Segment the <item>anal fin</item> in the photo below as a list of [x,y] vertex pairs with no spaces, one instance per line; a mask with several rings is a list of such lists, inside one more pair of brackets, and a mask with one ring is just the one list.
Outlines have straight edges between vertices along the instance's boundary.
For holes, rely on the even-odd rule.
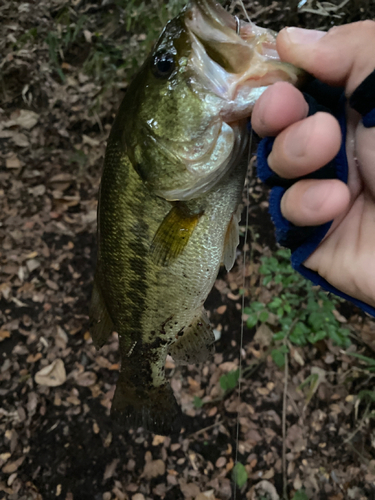
[[153,239],[151,246],[151,252],[156,263],[166,266],[175,259],[182,253],[188,242],[202,214],[203,213],[191,214],[182,203],[178,203],[168,213],[159,227]]
[[89,313],[90,321],[90,331],[95,347],[98,349],[104,345],[113,331],[114,326],[108,312],[99,286],[97,282],[97,278],[95,278],[94,283]]
[[209,322],[205,311],[203,310],[201,315],[196,318],[185,330],[183,334],[175,343],[171,345],[169,352],[172,357],[177,364],[187,364],[200,363],[204,362],[213,355],[215,349],[214,347],[215,337]]

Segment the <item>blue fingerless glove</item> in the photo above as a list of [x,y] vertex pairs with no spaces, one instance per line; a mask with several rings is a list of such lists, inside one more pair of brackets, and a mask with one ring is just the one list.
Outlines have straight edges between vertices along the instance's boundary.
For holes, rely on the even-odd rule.
[[[257,174],[262,181],[272,188],[269,200],[269,211],[273,222],[275,226],[276,238],[279,244],[292,250],[291,263],[294,269],[314,284],[347,300],[358,306],[371,315],[375,316],[375,308],[338,290],[316,272],[304,266],[304,262],[317,248],[330,228],[332,221],[319,226],[298,227],[286,220],[282,215],[280,205],[282,196],[289,187],[300,179],[317,178],[325,179],[332,178],[338,179],[346,183],[348,178],[348,166],[345,143],[346,133],[346,119],[345,110],[346,100],[343,89],[334,89],[314,79],[307,87],[304,96],[309,106],[309,116],[319,111],[329,112],[337,118],[341,128],[343,139],[340,149],[336,157],[328,164],[312,174],[295,179],[283,179],[273,172],[267,163],[267,159],[272,149],[274,138],[265,138],[259,144],[257,154]],[[375,127],[375,70],[356,89],[349,100],[350,106],[361,114],[364,127]]]

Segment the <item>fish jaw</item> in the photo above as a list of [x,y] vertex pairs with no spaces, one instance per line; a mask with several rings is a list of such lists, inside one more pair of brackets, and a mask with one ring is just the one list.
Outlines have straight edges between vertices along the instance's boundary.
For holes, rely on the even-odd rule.
[[223,100],[221,115],[224,121],[231,121],[249,116],[256,101],[268,86],[278,81],[288,81],[296,86],[303,76],[303,72],[289,64],[281,62],[276,49],[276,32],[260,27],[251,22],[240,21],[238,28],[236,19],[214,0],[194,0],[186,14],[185,21],[186,25],[189,30],[192,42],[192,53],[190,59],[190,65],[194,73],[192,84],[197,90],[202,85]]

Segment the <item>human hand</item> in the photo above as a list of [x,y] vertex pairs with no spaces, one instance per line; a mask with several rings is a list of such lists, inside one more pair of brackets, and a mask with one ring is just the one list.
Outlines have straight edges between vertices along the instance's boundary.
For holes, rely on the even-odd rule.
[[[346,148],[349,169],[347,185],[336,179],[306,179],[298,181],[287,190],[281,201],[281,210],[284,217],[297,226],[320,225],[333,220],[332,226],[321,243],[305,262],[304,266],[313,270],[339,290],[370,305],[375,307],[375,127],[365,128],[358,113],[348,106]],[[322,167],[334,158],[339,150],[342,139],[339,123],[331,114],[319,112],[307,118],[308,105],[300,92],[288,83],[280,82],[268,88],[259,99],[254,108],[252,116],[252,127],[261,136],[276,136],[272,151],[268,158],[269,167],[281,177],[291,179],[306,175]],[[344,86],[347,98],[375,68],[375,21],[363,21],[333,28],[328,33],[294,28],[284,28],[277,37],[277,49],[282,60],[303,68],[320,80],[332,86]]]

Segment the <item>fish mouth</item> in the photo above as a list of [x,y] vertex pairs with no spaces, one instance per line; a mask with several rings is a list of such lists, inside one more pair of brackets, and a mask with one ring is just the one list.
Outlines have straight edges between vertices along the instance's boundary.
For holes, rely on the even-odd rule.
[[238,74],[246,70],[253,56],[254,44],[250,42],[260,35],[263,35],[262,43],[269,44],[268,50],[272,50],[272,57],[278,60],[275,44],[276,35],[269,30],[257,27],[254,23],[242,21],[225,10],[219,3],[214,0],[192,0],[187,26],[203,45],[208,55],[223,68],[230,73]]
[[[192,44],[192,54],[190,62],[197,80],[219,97],[230,102],[233,111],[233,102],[237,102],[243,111],[238,118],[243,118],[249,115],[256,100],[269,84],[282,80],[296,84],[301,72],[289,64],[280,62],[276,47],[276,33],[268,29],[259,27],[253,23],[240,20],[229,13],[216,0],[192,0],[190,6],[186,11],[185,24],[190,33]],[[236,119],[237,115],[227,116],[228,120]]]

